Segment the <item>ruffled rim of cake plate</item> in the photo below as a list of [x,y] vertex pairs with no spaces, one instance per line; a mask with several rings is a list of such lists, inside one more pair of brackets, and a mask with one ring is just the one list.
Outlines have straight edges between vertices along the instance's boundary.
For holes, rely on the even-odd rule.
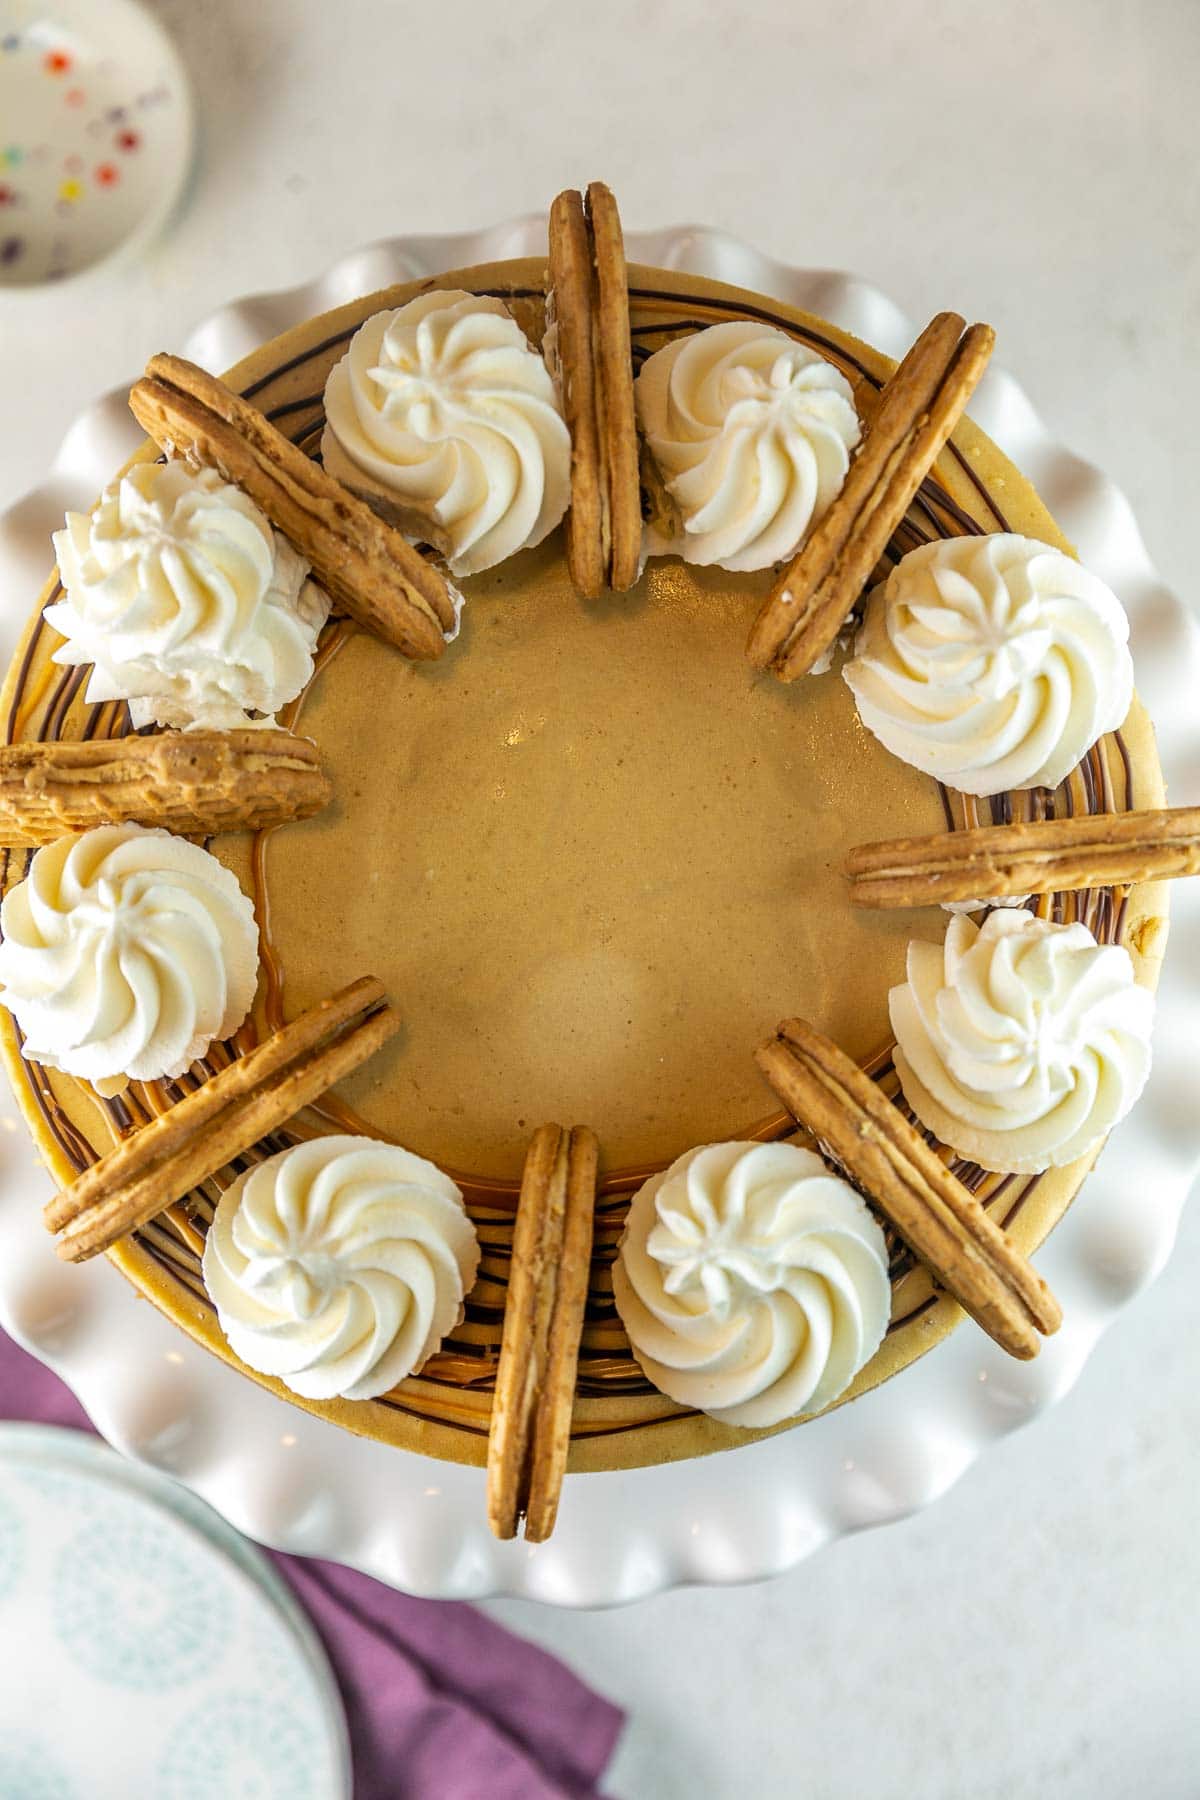
[[[1032,1364],[1014,1363],[979,1333],[963,1328],[892,1381],[799,1430],[698,1460],[568,1478],[554,1538],[539,1546],[494,1541],[485,1522],[483,1470],[428,1459],[359,1437],[287,1404],[191,1342],[102,1261],[71,1269],[56,1261],[38,1215],[50,1185],[12,1101],[0,1108],[0,1324],[72,1387],[104,1436],[118,1449],[179,1479],[248,1536],[278,1548],[353,1565],[405,1591],[446,1598],[523,1597],[563,1606],[619,1605],[677,1585],[752,1581],[789,1569],[832,1539],[918,1511],[948,1489],[995,1441],[1050,1407],[1070,1390],[1103,1331],[1160,1270],[1171,1252],[1181,1209],[1200,1166],[1200,1115],[1193,1093],[1200,1052],[1200,883],[1177,883],[1156,1026],[1159,1057],[1139,1106],[1114,1134],[1077,1202],[1039,1254],[1038,1263],[1063,1303],[1065,1324]],[[1084,560],[1118,592],[1129,613],[1139,691],[1154,720],[1172,802],[1200,804],[1200,731],[1190,697],[1200,690],[1200,628],[1151,565],[1129,501],[1106,476],[1053,440],[1017,382],[993,366],[973,398],[970,415],[1032,482]],[[537,214],[473,233],[389,238],[350,254],[309,284],[234,301],[192,332],[183,352],[217,372],[301,321],[379,288],[453,268],[546,251],[545,217]],[[49,568],[49,537],[68,508],[85,509],[141,440],[120,388],[78,415],[47,478],[0,518],[0,659],[7,660]],[[784,265],[723,231],[680,226],[626,234],[630,259],[734,284],[816,313],[895,357],[912,341],[913,325],[881,291],[849,274]]]

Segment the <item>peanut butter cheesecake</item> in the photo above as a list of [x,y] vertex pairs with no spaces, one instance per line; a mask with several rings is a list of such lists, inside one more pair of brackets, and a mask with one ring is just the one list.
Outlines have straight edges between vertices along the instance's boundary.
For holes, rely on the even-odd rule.
[[61,1191],[46,1213],[63,1256],[108,1253],[133,1284],[206,1347],[296,1403],[397,1447],[489,1467],[489,1517],[501,1535],[552,1530],[562,1475],[695,1456],[791,1426],[900,1372],[968,1315],[1015,1355],[1033,1355],[1059,1307],[1028,1263],[1145,1082],[1170,877],[1200,868],[1200,817],[1167,810],[1151,725],[1136,696],[1120,599],[1078,562],[1033,488],[967,416],[992,333],[942,313],[899,366],[822,319],[720,283],[625,263],[614,201],[600,184],[554,202],[549,256],[462,269],[364,297],[288,332],[218,379],[157,356],[130,401],[152,438],[87,515],[71,515],[2,694],[3,1053],[21,1108]]

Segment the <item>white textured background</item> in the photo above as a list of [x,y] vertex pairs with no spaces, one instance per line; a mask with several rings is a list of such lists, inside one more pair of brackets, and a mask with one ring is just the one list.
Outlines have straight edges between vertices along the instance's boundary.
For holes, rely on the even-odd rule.
[[[708,0],[340,0],[159,0],[192,66],[204,133],[193,186],[178,224],[141,266],[13,311],[0,299],[0,507],[39,477],[80,403],[131,374],[230,296],[302,280],[354,245],[399,231],[467,228],[542,207],[559,187],[601,174],[615,187],[631,227],[693,219],[728,227],[785,260],[857,270],[921,319],[944,304],[997,325],[1000,360],[1026,384],[1055,434],[1107,469],[1130,493],[1154,556],[1172,584],[1193,596],[1200,486],[1200,4],[1197,0],[759,0],[751,7]],[[1171,1265],[1098,1350],[1074,1394],[1052,1414],[993,1452],[945,1501],[918,1518],[843,1545],[759,1590],[676,1594],[614,1615],[561,1615],[510,1602],[493,1608],[508,1624],[554,1647],[632,1712],[610,1787],[627,1800],[859,1800],[1060,1800],[1193,1800],[1200,1792],[1200,1550],[1195,1495],[1200,1418],[1200,1217],[1193,1210]]]

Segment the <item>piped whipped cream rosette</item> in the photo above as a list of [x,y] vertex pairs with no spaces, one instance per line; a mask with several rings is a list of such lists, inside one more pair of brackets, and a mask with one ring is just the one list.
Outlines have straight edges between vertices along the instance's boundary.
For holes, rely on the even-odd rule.
[[691,1150],[634,1195],[613,1275],[615,1301],[636,1357],[648,1379],[671,1398],[738,1427],[765,1427],[832,1404],[876,1351],[888,1326],[891,1298],[884,1233],[857,1192],[811,1152],[793,1144],[728,1142]]
[[635,382],[636,415],[677,519],[668,528],[659,523],[648,544],[653,552],[673,551],[686,561],[740,571],[764,569],[791,556],[840,490],[861,432],[850,383],[833,365],[779,329],[752,321],[730,321],[673,340],[646,360]]
[[462,1316],[464,1297],[474,1282],[479,1260],[478,1240],[456,1185],[433,1164],[394,1144],[332,1135],[299,1144],[246,1171],[223,1194],[207,1237],[202,1273],[228,1341],[241,1360],[305,1398],[365,1400],[384,1393],[422,1366]]
[[327,596],[309,577],[309,565],[245,494],[212,469],[196,469],[178,462],[137,464],[107,490],[91,514],[70,513],[54,541],[65,595],[44,610],[47,623],[67,640],[53,658],[62,665],[93,664],[86,697],[90,703],[127,699],[134,725],[242,727],[251,713],[270,716],[300,693],[312,675],[314,645],[331,608]]
[[907,554],[869,596],[853,659],[842,670],[864,724],[895,756],[960,791],[978,796],[1060,783],[1102,735],[1121,726],[1130,707],[1134,682],[1125,612],[1109,588],[1070,556],[1035,539],[1004,533],[931,542]]
[[148,1080],[181,1075],[215,1040],[228,1037],[243,1023],[253,999],[258,972],[258,930],[251,903],[230,871],[199,846],[165,831],[128,824],[105,826],[46,845],[34,855],[28,876],[5,896],[0,914],[0,999],[18,1021],[27,1058],[89,1081],[102,1092],[118,1092],[128,1078]]
[[1056,924],[1023,911],[993,911],[980,926],[962,914],[950,920],[943,946],[918,941],[909,945],[906,983],[890,990],[889,1009],[896,1040],[895,1066],[905,1098],[920,1121],[948,1146],[990,1171],[1032,1174],[1068,1164],[1092,1151],[1138,1099],[1149,1073],[1153,995],[1137,983],[1129,953],[1120,945],[1100,945],[1083,923]]
[[327,469],[370,502],[384,517],[442,552],[455,576],[476,574],[543,540],[562,519],[570,498],[571,443],[551,374],[501,300],[450,289],[424,294],[395,310],[375,314],[362,325],[327,381],[322,455]]

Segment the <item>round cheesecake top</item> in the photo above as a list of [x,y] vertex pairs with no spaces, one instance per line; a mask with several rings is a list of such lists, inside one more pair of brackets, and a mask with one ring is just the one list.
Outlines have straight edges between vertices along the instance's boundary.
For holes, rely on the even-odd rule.
[[[305,1402],[357,1430],[461,1461],[483,1460],[518,1176],[530,1130],[551,1117],[591,1125],[603,1146],[596,1249],[573,1429],[573,1468],[656,1462],[745,1441],[748,1434],[667,1401],[641,1375],[612,1306],[610,1265],[630,1192],[648,1174],[707,1141],[779,1136],[792,1129],[753,1064],[752,1050],[788,1014],[801,1014],[891,1085],[888,1001],[913,938],[941,943],[945,914],[852,909],[840,865],[853,844],[1005,818],[1011,797],[967,801],[890,755],[860,723],[851,691],[835,672],[786,684],[751,671],[742,648],[773,572],[735,573],[654,557],[633,591],[590,603],[575,596],[557,530],[540,545],[465,580],[462,631],[438,663],[417,664],[341,619],[324,627],[313,681],[283,719],[318,743],[335,788],[334,804],[312,819],[210,845],[254,900],[263,950],[255,1016],[230,1051],[363,973],[379,977],[405,1021],[399,1037],[295,1126],[294,1136],[346,1129],[394,1139],[459,1181],[480,1234],[484,1260],[463,1321],[423,1371],[378,1400]],[[526,260],[468,269],[359,300],[269,343],[228,377],[306,450],[320,448],[325,380],[363,319],[433,287],[499,295],[536,344],[544,329],[540,265]],[[765,318],[836,364],[866,413],[891,365],[878,353],[795,309],[698,278],[630,266],[634,361],[705,324]],[[1037,495],[988,440],[964,419],[888,553],[892,559],[926,539],[1011,529],[1066,547]],[[64,1183],[130,1125],[172,1103],[172,1083],[133,1083],[124,1098],[104,1102],[83,1083],[23,1061],[7,1020],[2,1040],[21,1104],[56,1175]],[[124,1272],[192,1334],[230,1358],[206,1298],[199,1264],[214,1197],[199,1193],[113,1252]],[[49,661],[56,639],[39,617],[51,582],[9,675],[3,699],[9,739],[119,735],[130,727],[121,703],[84,704],[82,674]],[[1162,789],[1151,729],[1136,699],[1122,730],[1104,737],[1058,792],[1061,808],[1094,811],[1161,804]],[[944,1335],[956,1314],[900,1245],[892,1244],[893,1326],[851,1394],[894,1372]],[[1088,1160],[1029,1180],[955,1168],[1027,1249],[1059,1218],[1085,1174]],[[1128,944],[1141,982],[1154,984],[1163,936],[1162,888],[1086,897],[1095,932]],[[1060,896],[1058,913],[1073,916],[1085,897]],[[23,857],[10,854],[7,883],[24,874]]]

